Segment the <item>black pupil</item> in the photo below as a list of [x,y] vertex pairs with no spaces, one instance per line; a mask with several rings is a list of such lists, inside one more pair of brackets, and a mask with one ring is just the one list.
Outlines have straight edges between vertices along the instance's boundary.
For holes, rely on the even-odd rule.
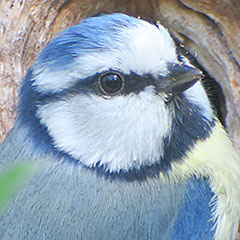
[[103,76],[102,75],[101,83],[103,90],[107,93],[114,93],[120,90],[122,86],[122,80],[120,76],[116,74],[108,74]]

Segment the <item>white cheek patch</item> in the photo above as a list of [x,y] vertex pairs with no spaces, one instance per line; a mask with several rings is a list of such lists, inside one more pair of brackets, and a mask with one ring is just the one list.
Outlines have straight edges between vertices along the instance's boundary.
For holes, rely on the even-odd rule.
[[200,81],[198,81],[198,82],[184,92],[185,97],[191,102],[195,104],[200,107],[202,111],[201,114],[205,117],[210,121],[212,121],[214,117],[214,115],[210,102],[206,93]]
[[147,87],[145,91],[138,94],[133,94],[106,99],[98,96],[88,96],[80,95],[72,97],[66,101],[50,103],[44,106],[40,106],[38,110],[38,115],[41,119],[41,123],[47,126],[49,133],[52,137],[57,148],[67,153],[87,166],[103,165],[111,172],[116,172],[120,170],[128,170],[132,168],[138,168],[143,165],[150,165],[159,162],[163,149],[163,140],[169,133],[172,119],[161,98],[153,93],[151,87]]

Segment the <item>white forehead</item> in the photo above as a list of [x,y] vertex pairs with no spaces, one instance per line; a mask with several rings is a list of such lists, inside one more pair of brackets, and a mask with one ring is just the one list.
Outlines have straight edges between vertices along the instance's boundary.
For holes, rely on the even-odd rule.
[[83,73],[84,77],[86,77],[94,72],[99,72],[106,71],[112,68],[113,69],[120,71],[125,74],[129,74],[133,72],[140,75],[149,74],[157,75],[161,74],[165,75],[167,71],[166,64],[168,62],[176,62],[177,60],[174,42],[166,29],[161,26],[158,27],[140,19],[140,23],[136,26],[130,28],[126,28],[119,34],[119,38],[123,41],[118,41],[118,48],[114,48],[104,52],[98,52],[89,54],[79,57],[78,61],[88,70]]
[[[37,68],[34,69],[35,76],[34,83],[40,91],[56,92],[71,87],[77,80],[87,78],[99,73],[113,69],[121,72],[124,74],[129,74],[133,72],[140,75],[148,74],[157,75],[167,75],[167,62],[177,62],[177,59],[175,45],[167,30],[163,26],[159,25],[158,27],[143,20],[138,19],[138,24],[122,27],[121,31],[118,31],[107,48],[99,49],[100,48],[95,49],[93,48],[88,51],[78,51],[78,55],[72,64],[68,68],[53,70],[49,70],[46,66]],[[106,38],[108,38],[107,33],[106,34]]]

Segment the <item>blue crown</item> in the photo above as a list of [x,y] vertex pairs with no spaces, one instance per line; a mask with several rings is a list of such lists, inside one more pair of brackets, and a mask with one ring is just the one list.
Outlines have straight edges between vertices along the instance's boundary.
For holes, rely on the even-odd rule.
[[105,15],[101,15],[97,17],[93,17],[86,19],[82,20],[79,25],[76,25],[69,28],[58,34],[58,37],[53,40],[40,54],[37,60],[37,67],[41,68],[47,66],[49,70],[58,70],[59,67],[62,70],[67,69],[69,65],[73,63],[75,58],[84,54],[88,53],[92,51],[105,51],[103,50],[118,48],[120,43],[125,42],[121,35],[119,34],[123,29],[130,28],[137,26],[140,22],[139,20],[133,17],[130,17],[124,14],[114,13],[116,14]]

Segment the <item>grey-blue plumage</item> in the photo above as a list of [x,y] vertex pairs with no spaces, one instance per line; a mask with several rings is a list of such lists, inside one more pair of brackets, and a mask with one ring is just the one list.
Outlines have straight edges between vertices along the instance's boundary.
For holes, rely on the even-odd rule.
[[[192,239],[188,237],[193,235],[193,239],[212,239],[212,234],[208,232],[212,225],[206,221],[210,216],[208,203],[212,196],[205,180],[199,182],[194,179],[189,183],[167,184],[162,183],[157,177],[142,181],[129,181],[121,179],[110,180],[96,174],[96,173],[64,158],[56,158],[55,154],[48,154],[43,156],[39,154],[31,143],[25,140],[26,129],[19,129],[15,127],[1,149],[1,157],[9,160],[8,164],[25,160],[37,161],[40,165],[40,170],[27,184],[20,192],[3,217],[0,222],[0,239],[127,239]],[[178,224],[179,211],[186,213],[186,218],[182,217]],[[197,201],[192,202],[193,206],[189,209],[192,196],[196,196]],[[190,189],[196,185],[201,186],[197,191]],[[194,212],[200,202],[199,212]],[[183,232],[185,238],[179,238]],[[9,153],[5,157],[2,152]],[[180,205],[184,209],[179,209]],[[20,135],[19,139],[15,138]]]
[[[0,168],[3,169],[16,163],[27,162],[36,163],[38,169],[10,202],[9,207],[0,219],[0,239],[134,239],[161,239],[165,240],[194,239],[232,239],[235,233],[238,213],[239,187],[234,186],[239,172],[235,153],[214,114],[205,92],[199,81],[202,73],[184,59],[178,59],[174,44],[167,31],[161,26],[157,27],[139,19],[120,14],[112,14],[87,19],[63,32],[44,49],[26,75],[20,93],[19,110],[14,129],[10,133],[0,149]],[[230,168],[225,152],[221,153],[221,140],[232,153]],[[229,183],[221,176],[222,172],[228,177]]]

